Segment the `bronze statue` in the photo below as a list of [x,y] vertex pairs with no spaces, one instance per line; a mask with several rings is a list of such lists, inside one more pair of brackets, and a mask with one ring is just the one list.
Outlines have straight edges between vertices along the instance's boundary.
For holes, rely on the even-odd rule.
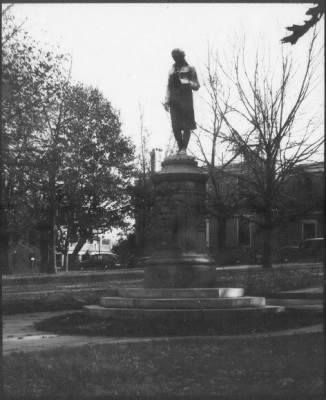
[[191,130],[196,129],[196,124],[194,114],[192,90],[198,90],[200,86],[195,68],[188,64],[185,59],[185,53],[180,49],[174,49],[171,54],[175,62],[169,73],[166,97],[164,104],[166,111],[170,111],[173,132],[178,146],[179,153],[185,153],[189,142]]

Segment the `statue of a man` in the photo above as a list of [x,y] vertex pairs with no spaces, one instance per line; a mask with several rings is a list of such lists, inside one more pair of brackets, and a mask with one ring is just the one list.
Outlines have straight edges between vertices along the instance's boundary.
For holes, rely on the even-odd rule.
[[179,153],[185,153],[189,142],[191,130],[196,129],[196,124],[194,114],[192,90],[198,90],[200,86],[195,68],[188,64],[185,59],[185,53],[180,49],[174,49],[171,54],[175,62],[169,72],[167,90],[164,106],[166,110],[170,112],[173,132],[178,146]]

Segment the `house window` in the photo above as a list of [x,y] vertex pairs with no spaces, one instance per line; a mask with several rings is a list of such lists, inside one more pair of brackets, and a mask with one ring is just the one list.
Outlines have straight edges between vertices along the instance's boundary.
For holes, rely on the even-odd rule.
[[236,218],[231,218],[226,221],[225,228],[225,246],[228,247],[234,247],[238,246],[238,232],[237,225],[238,219]]
[[206,232],[206,247],[209,248],[210,246],[210,222],[209,218],[206,218],[205,222]]
[[239,218],[238,223],[238,242],[239,246],[250,246],[251,244],[251,236],[250,221],[247,221],[249,220],[243,218]]
[[220,219],[218,222],[218,238],[219,248],[223,248],[227,246],[227,233],[226,226],[227,228],[226,219]]
[[317,221],[312,220],[310,221],[303,221],[302,224],[302,240],[314,238],[316,237],[317,227]]
[[313,191],[313,186],[312,177],[308,175],[305,175],[304,178],[304,190],[306,194],[311,195]]
[[251,224],[249,220],[245,218],[233,218],[227,220],[225,226],[225,246],[228,247],[247,246],[251,246]]

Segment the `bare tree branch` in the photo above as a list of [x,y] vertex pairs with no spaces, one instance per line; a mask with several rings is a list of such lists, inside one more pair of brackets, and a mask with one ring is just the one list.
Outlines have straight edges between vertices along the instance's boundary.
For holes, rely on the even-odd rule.
[[[237,200],[237,206],[240,213],[245,209],[255,210],[253,219],[264,229],[264,266],[271,266],[271,233],[274,226],[281,223],[274,211],[282,208],[282,217],[287,213],[291,215],[294,211],[290,209],[295,203],[295,199],[288,195],[286,187],[289,178],[299,165],[310,160],[322,145],[324,141],[323,137],[311,137],[317,133],[314,124],[315,116],[302,116],[305,127],[304,133],[298,131],[299,114],[308,97],[312,82],[315,43],[317,34],[315,32],[306,53],[306,60],[299,85],[293,80],[294,74],[291,58],[282,54],[280,78],[276,81],[268,72],[264,71],[262,59],[257,55],[252,73],[248,73],[245,63],[244,48],[242,59],[239,54],[235,59],[233,73],[222,66],[219,60],[212,64],[212,58],[208,59],[206,87],[210,104],[211,125],[201,124],[201,128],[211,140],[210,156],[198,137],[198,143],[202,158],[207,166],[216,202],[220,207],[223,203],[223,194],[220,186],[216,183],[217,175],[215,161],[216,144],[228,143],[232,150],[229,159],[233,161],[240,155],[242,160],[241,169],[231,168],[231,163],[223,163],[217,167],[220,179],[222,171],[231,178],[238,179],[242,188]],[[219,72],[225,73],[227,84],[234,88],[239,98],[239,102],[230,104],[230,99],[220,95],[216,81]],[[229,193],[225,193],[224,202],[229,201]],[[226,127],[226,131],[222,133],[222,126]],[[217,216],[217,211],[211,211]]]

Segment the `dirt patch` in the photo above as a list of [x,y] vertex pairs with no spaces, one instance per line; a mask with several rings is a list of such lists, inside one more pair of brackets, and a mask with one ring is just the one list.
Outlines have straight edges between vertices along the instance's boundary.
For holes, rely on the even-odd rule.
[[190,320],[186,320],[175,322],[165,320],[154,322],[106,319],[90,316],[82,312],[70,313],[63,315],[50,318],[36,323],[35,327],[40,330],[58,334],[83,335],[117,337],[148,337],[171,336],[190,336],[199,335],[203,336],[222,335],[238,335],[256,333],[261,333],[291,329],[322,323],[322,314],[297,312],[289,310],[281,313],[268,315],[264,314],[250,318],[237,318],[236,320],[229,318],[223,320],[211,321],[199,321],[195,323]]

